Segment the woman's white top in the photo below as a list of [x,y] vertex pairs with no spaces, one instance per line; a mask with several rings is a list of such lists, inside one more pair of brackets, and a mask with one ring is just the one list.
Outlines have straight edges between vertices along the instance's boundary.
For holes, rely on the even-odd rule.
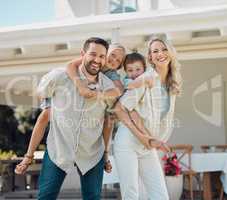
[[[159,76],[155,70],[151,68],[144,73],[143,76],[150,76],[154,77],[154,87],[150,88],[144,86],[140,88],[136,88],[131,90],[127,90],[125,94],[120,98],[120,103],[129,111],[136,110],[141,117],[144,122],[145,127],[150,131],[151,135],[162,141],[166,142],[169,138],[172,132],[173,128],[173,119],[175,104],[175,95],[169,95],[166,89],[161,87],[161,82]],[[124,126],[122,123],[118,126]]]

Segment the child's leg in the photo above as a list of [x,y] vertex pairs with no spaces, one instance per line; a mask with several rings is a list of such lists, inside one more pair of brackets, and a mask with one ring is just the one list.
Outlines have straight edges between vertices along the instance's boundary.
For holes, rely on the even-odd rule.
[[112,114],[106,114],[105,116],[103,130],[103,135],[105,147],[105,151],[107,151],[108,153],[109,149],[109,142],[112,135],[112,133],[114,126],[114,118]]
[[112,115],[110,114],[106,114],[104,122],[103,131],[103,135],[105,148],[104,157],[105,165],[104,167],[106,172],[111,172],[112,168],[112,166],[108,158],[109,148],[109,142],[112,135],[112,133],[114,126],[114,119]]
[[134,110],[130,112],[129,111],[129,115],[131,119],[139,130],[143,133],[146,134],[150,135],[153,133],[149,133],[149,131],[145,128],[144,123],[142,119],[138,113]]

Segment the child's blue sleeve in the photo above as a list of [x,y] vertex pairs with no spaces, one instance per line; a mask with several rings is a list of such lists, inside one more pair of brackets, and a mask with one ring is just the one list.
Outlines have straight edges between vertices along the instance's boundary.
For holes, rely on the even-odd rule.
[[40,106],[41,109],[43,110],[51,107],[51,98],[45,98],[43,99],[42,100]]
[[132,79],[128,78],[124,78],[123,81],[124,88],[127,88],[129,83],[132,82]]

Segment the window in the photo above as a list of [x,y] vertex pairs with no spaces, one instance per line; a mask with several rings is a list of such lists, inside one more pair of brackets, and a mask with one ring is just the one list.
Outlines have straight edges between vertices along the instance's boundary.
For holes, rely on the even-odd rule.
[[137,9],[137,1],[135,0],[110,0],[110,13],[118,13],[131,12],[135,12]]

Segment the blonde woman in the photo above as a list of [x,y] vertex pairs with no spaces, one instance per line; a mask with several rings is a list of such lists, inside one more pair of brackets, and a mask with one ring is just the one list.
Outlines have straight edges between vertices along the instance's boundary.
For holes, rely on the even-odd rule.
[[[153,86],[151,88],[144,86],[135,89],[129,90],[121,97],[115,108],[116,114],[125,127],[118,130],[116,134],[116,139],[114,145],[114,152],[116,164],[120,180],[122,199],[127,200],[139,200],[139,189],[138,177],[140,176],[144,184],[149,200],[168,200],[169,198],[165,183],[163,171],[157,153],[157,149],[163,148],[164,143],[166,143],[172,132],[172,125],[175,103],[175,97],[179,94],[181,84],[179,68],[179,64],[176,58],[174,49],[164,40],[156,38],[151,40],[148,47],[148,59],[152,67],[134,81],[140,81],[149,77],[154,80]],[[134,116],[130,114],[135,111],[139,114],[140,120],[134,120]],[[142,125],[137,123],[138,121],[142,121]]]

